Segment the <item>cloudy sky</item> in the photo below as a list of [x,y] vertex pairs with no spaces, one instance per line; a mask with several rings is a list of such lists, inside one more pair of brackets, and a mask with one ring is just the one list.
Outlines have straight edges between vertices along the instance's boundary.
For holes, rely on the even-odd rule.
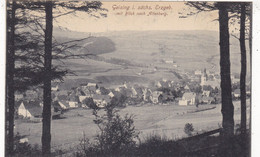
[[[111,31],[134,30],[140,30],[138,31],[147,30],[209,30],[218,31],[218,22],[214,21],[218,16],[218,12],[214,11],[215,12],[200,13],[200,14],[191,16],[187,18],[179,18],[179,12],[185,13],[189,12],[189,8],[182,2],[103,2],[103,8],[108,8],[107,17],[96,18],[85,13],[76,13],[76,16],[72,14],[58,18],[54,24],[64,27],[70,30],[82,32],[102,32]],[[97,16],[100,13],[96,13]]]

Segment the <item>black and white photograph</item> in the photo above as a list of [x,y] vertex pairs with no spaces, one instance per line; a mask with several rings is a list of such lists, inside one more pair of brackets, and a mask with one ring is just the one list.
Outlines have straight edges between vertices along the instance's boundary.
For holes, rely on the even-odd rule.
[[181,1],[101,1],[39,0],[6,0],[5,36],[4,75],[3,95],[4,109],[3,113],[4,157],[34,157],[38,156],[49,157],[252,157],[252,150],[252,123],[252,96],[253,92],[252,77],[252,56],[254,43],[254,3],[250,1]]

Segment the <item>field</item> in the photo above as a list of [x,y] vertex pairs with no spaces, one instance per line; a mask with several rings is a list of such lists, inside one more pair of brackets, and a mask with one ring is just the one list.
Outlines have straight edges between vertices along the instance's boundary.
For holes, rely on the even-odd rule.
[[[150,135],[157,134],[161,136],[165,136],[170,139],[181,138],[185,136],[183,130],[185,123],[192,123],[196,132],[200,132],[217,128],[220,126],[222,118],[220,110],[220,105],[208,105],[196,107],[197,106],[177,106],[169,104],[167,105],[155,105],[147,104],[140,106],[129,106],[119,111],[119,114],[123,115],[128,114],[134,114],[134,124],[136,128],[140,133],[141,140]],[[87,109],[79,109],[81,108],[67,111],[64,115],[66,119],[53,120],[51,129],[52,133],[52,142],[51,144],[53,149],[64,149],[68,150],[71,149],[75,150],[75,147],[79,144],[79,140],[83,137],[84,133],[88,138],[93,139],[93,136],[98,133],[98,129],[93,122],[94,117],[91,110]],[[27,135],[30,144],[41,144],[41,123],[27,123],[20,120],[15,120],[15,132],[18,132],[22,135]],[[240,101],[234,101],[235,113],[234,118],[237,124],[240,119]],[[248,108],[248,114],[249,112],[249,106]],[[247,104],[249,104],[248,100]]]
[[[64,68],[70,69],[75,75],[65,77],[65,83],[75,79],[95,80],[104,84],[120,84],[123,82],[131,82],[144,84],[143,82],[159,80],[163,78],[176,81],[179,80],[172,73],[172,71],[179,72],[193,72],[196,70],[201,70],[207,67],[207,71],[213,71],[219,74],[219,45],[218,32],[210,31],[121,31],[117,32],[97,33],[86,40],[81,41],[77,43],[81,48],[72,50],[72,53],[79,54],[92,54],[94,55],[84,59],[70,59],[64,60],[64,65],[59,64],[59,67],[64,66]],[[240,73],[240,57],[239,41],[231,36],[230,41],[230,49],[231,71],[233,73]],[[71,40],[85,38],[89,36],[89,34],[55,29],[54,33],[57,40],[61,42]],[[249,75],[250,72],[250,57],[247,56],[248,69],[247,70]],[[174,64],[167,64],[166,61],[172,61]]]

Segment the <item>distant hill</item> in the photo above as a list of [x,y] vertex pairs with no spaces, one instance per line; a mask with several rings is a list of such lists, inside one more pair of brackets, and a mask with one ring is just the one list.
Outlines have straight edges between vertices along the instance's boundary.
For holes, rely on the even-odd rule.
[[[87,59],[73,59],[65,61],[67,67],[76,73],[78,78],[83,78],[112,83],[118,82],[123,75],[124,80],[142,82],[145,80],[158,80],[164,78],[172,80],[179,80],[170,72],[175,69],[172,64],[167,64],[166,61],[172,61],[179,71],[194,71],[198,69],[208,68],[206,70],[219,72],[219,41],[218,32],[210,31],[117,31],[119,32],[96,33],[92,35],[92,37],[78,43],[82,47],[77,49],[73,49],[73,53],[79,54],[86,53],[95,54]],[[240,56],[239,41],[231,37],[230,41],[231,61],[231,69],[232,73],[240,73]],[[91,34],[87,33],[75,32],[55,28],[54,31],[55,38],[59,41],[66,41],[89,37]],[[248,68],[250,64],[248,55]]]

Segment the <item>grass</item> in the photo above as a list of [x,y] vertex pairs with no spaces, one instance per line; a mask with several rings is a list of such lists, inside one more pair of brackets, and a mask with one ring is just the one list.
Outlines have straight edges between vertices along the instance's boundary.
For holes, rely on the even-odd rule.
[[[215,109],[192,113],[187,113],[189,112],[212,107],[212,105],[207,105],[196,108],[196,106],[177,106],[169,104],[170,105],[155,105],[148,104],[140,106],[129,106],[120,110],[119,114],[124,115],[127,113],[134,115],[134,123],[137,130],[140,131],[140,138],[143,142],[147,136],[152,134],[165,135],[169,139],[174,139],[179,138],[186,137],[186,135],[183,131],[184,125],[187,123],[192,123],[194,127],[194,132],[200,132],[217,128],[221,122],[222,118],[220,110],[220,105],[216,105]],[[80,109],[74,109],[64,113],[65,119],[53,120],[51,129],[52,137],[52,142],[51,144],[53,149],[60,149],[64,150],[69,149],[73,149],[79,144],[79,140],[85,132],[86,137],[90,139],[94,137],[98,133],[98,129],[93,122],[94,117],[91,110],[78,108]],[[42,128],[42,123],[28,123],[18,119],[15,122],[15,131],[20,133],[22,135],[27,135],[30,144],[36,144],[40,145]],[[234,102],[235,108],[235,121],[239,122],[240,118],[239,101]]]
[[[169,70],[175,69],[170,65],[166,64],[161,60],[165,59],[169,60],[170,59],[175,61],[179,67],[176,69],[183,71],[193,71],[196,69],[202,69],[207,68],[208,70],[219,71],[219,59],[218,36],[217,32],[203,31],[157,31],[141,32],[128,31],[124,32],[102,33],[96,38],[92,38],[78,44],[83,45],[91,40],[95,43],[85,46],[90,52],[98,54],[97,59],[79,59],[64,61],[68,67],[79,76],[69,76],[72,78],[83,78],[95,79],[96,77],[114,75],[126,75],[126,71],[129,76],[136,76],[136,74],[141,72],[144,73],[148,72],[150,73],[142,75],[145,79],[161,79],[162,76],[168,78]],[[240,64],[238,52],[239,52],[239,41],[231,38],[231,71],[236,73],[240,72],[239,66]],[[79,34],[76,32],[67,32],[66,36],[64,36],[64,32],[62,33],[57,33],[54,37],[61,39],[68,37],[73,37],[75,36],[80,38],[89,34]],[[155,67],[165,69],[163,70],[159,70],[155,73],[151,73]],[[172,73],[169,78],[176,81],[177,79]],[[168,67],[168,72],[164,70]],[[249,59],[247,64],[250,64]],[[163,48],[164,53],[161,52]],[[130,69],[125,69],[126,67]]]

